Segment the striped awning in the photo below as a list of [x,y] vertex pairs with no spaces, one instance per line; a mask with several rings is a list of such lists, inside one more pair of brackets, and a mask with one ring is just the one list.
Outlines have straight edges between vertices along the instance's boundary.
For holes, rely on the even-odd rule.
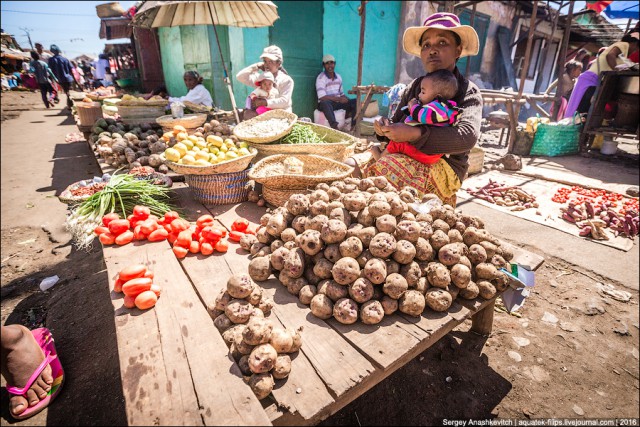
[[146,1],[135,14],[132,25],[149,28],[181,26],[182,25],[219,25],[252,28],[270,26],[279,18],[276,5],[270,1]]

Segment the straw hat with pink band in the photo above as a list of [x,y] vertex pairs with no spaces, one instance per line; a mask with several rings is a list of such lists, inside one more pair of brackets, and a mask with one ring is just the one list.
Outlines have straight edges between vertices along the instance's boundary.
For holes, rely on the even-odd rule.
[[423,26],[415,27],[410,27],[405,30],[403,37],[403,47],[406,52],[417,57],[421,57],[421,46],[420,44],[421,38],[425,31],[429,29],[441,29],[451,31],[458,35],[461,41],[462,51],[460,57],[477,55],[479,51],[479,38],[474,28],[470,26],[461,24],[458,16],[447,12],[431,14],[425,21]]

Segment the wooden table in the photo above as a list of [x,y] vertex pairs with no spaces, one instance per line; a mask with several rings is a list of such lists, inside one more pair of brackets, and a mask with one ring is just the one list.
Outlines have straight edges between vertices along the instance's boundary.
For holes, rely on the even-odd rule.
[[[245,383],[224,342],[205,309],[226,286],[227,279],[234,274],[247,273],[248,254],[233,242],[226,254],[216,253],[207,257],[189,254],[183,261],[175,258],[168,241],[154,243],[138,242],[120,247],[104,247],[104,254],[115,317],[119,359],[128,425],[310,425],[320,422],[360,396],[427,349],[466,319],[473,318],[473,330],[486,335],[491,331],[495,300],[455,301],[447,313],[438,313],[428,310],[419,318],[398,314],[384,318],[380,324],[373,326],[361,324],[343,325],[332,319],[325,321],[318,319],[274,278],[259,283],[275,303],[269,318],[276,324],[291,328],[303,327],[303,347],[292,359],[292,370],[288,379],[277,381],[271,396],[259,402]],[[155,308],[144,312],[122,308],[122,294],[113,293],[114,279],[121,268],[134,263],[145,263],[155,274],[154,282],[162,286],[162,294]],[[179,183],[175,185],[175,192],[188,220],[194,221],[202,214],[211,213],[227,230],[240,215],[256,225],[265,210],[251,203],[221,206],[206,206],[195,202],[187,186]],[[542,258],[515,248],[517,262],[533,270],[540,265]]]

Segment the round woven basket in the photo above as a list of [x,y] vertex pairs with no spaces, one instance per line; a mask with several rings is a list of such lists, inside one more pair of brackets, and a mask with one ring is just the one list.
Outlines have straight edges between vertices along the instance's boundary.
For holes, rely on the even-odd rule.
[[229,160],[208,166],[204,166],[184,165],[169,161],[164,156],[164,152],[161,156],[165,160],[165,164],[172,170],[177,173],[185,175],[205,175],[225,173],[232,173],[245,170],[257,154],[257,150],[252,148],[250,151],[251,155],[246,155],[233,160]]
[[248,175],[249,168],[238,172],[204,175],[185,175],[185,181],[193,192],[195,199],[202,203],[217,205],[241,203],[248,200],[248,195],[250,190],[248,184]]
[[[314,155],[273,155],[259,161],[249,173],[249,178],[273,189],[303,189],[314,186],[323,182],[329,182],[346,178],[353,172],[353,168],[345,164],[325,157]],[[286,158],[294,157],[303,162],[303,169],[302,174],[297,174],[285,173],[284,162]]]
[[[233,133],[241,140],[252,142],[258,144],[262,144],[275,141],[288,134],[291,130],[298,117],[294,114],[280,109],[274,109],[276,110],[271,110],[251,119],[244,121],[235,126]],[[256,135],[256,130],[264,126],[263,123],[273,119],[285,119],[288,123],[287,127],[276,133],[269,134],[265,132],[261,131],[260,130],[261,136]]]
[[279,207],[284,205],[293,194],[305,194],[311,191],[307,189],[285,189],[275,188],[264,185],[262,189],[262,195],[265,201],[271,205]]
[[198,128],[204,124],[207,118],[207,114],[187,114],[180,118],[175,118],[171,115],[166,115],[156,118],[156,122],[162,127],[165,132],[172,131],[174,127],[178,125],[183,126],[186,130]]
[[269,144],[256,144],[249,142],[249,145],[257,149],[258,153],[256,160],[260,160],[270,155],[283,154],[295,155],[302,154],[315,154],[319,155],[343,162],[349,157],[353,155],[358,139],[346,133],[328,127],[313,123],[303,122],[296,122],[299,124],[310,127],[325,143],[293,144],[283,144],[276,142]]

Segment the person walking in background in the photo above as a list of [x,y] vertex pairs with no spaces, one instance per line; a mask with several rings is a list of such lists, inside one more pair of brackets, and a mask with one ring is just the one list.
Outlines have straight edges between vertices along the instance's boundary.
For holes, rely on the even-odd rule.
[[335,117],[334,111],[342,109],[346,111],[345,117],[351,117],[351,125],[353,126],[355,117],[356,105],[356,99],[346,97],[343,91],[341,76],[335,71],[336,60],[332,55],[328,54],[323,56],[322,61],[324,71],[319,74],[316,79],[316,89],[318,100],[318,108],[325,116],[332,129],[338,129],[338,123]]
[[54,44],[50,46],[50,51],[55,55],[49,59],[48,63],[50,67],[67,97],[67,108],[70,110],[73,104],[69,94],[69,90],[72,82],[74,81],[71,69],[71,64],[68,59],[61,55],[61,51],[57,45]]
[[48,53],[44,51],[43,46],[41,43],[36,43],[35,46],[37,52],[39,55],[41,61],[47,62],[53,56]]
[[37,83],[40,89],[42,99],[47,109],[54,106],[53,98],[54,94],[53,88],[50,80],[56,81],[56,77],[48,66],[46,62],[42,61],[38,53],[32,50],[31,54],[32,60],[30,64],[30,72],[34,74]]
[[101,86],[106,86],[105,77],[106,79],[107,70],[109,67],[109,62],[105,54],[100,54],[98,60],[94,62],[93,67],[94,65],[94,69],[93,78],[94,76],[93,84],[94,88]]
[[71,70],[77,87],[79,91],[82,91],[85,83],[84,74],[83,70],[81,69],[75,61],[71,61]]

